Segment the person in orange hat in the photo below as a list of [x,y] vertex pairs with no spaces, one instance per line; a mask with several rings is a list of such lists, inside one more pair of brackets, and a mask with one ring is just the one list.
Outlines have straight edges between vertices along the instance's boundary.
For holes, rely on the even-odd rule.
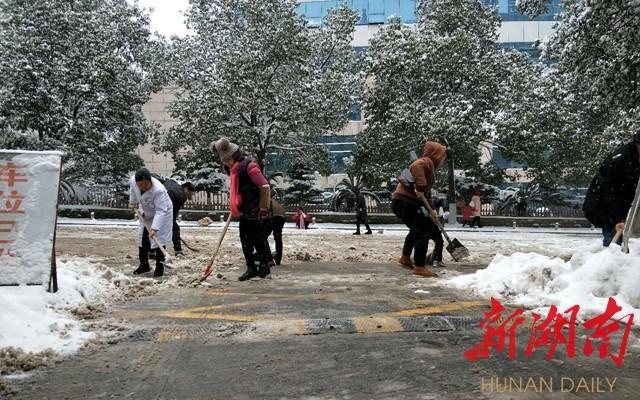
[[[428,241],[433,240],[435,244],[433,255],[434,263],[442,264],[443,249],[444,245],[441,233],[435,221],[438,217],[435,211],[430,213],[425,209],[422,198],[423,196],[429,203],[434,211],[435,209],[431,196],[431,190],[435,183],[436,171],[443,163],[446,157],[446,147],[436,142],[428,141],[424,147],[423,156],[412,163],[409,168],[399,179],[400,181],[392,197],[392,209],[395,215],[401,219],[409,229],[409,234],[406,236],[399,264],[412,269],[415,275],[427,277],[437,277],[436,273],[432,272],[426,265],[426,257],[428,249]],[[410,261],[412,250],[414,250],[414,262]]]

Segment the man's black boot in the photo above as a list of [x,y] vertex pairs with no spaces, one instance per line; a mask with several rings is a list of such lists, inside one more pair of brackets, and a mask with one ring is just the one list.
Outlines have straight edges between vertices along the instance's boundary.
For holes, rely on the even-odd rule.
[[151,270],[149,264],[148,253],[141,247],[139,247],[139,258],[140,262],[139,267],[135,270],[134,270],[133,274],[136,275],[148,272]]
[[154,275],[155,277],[159,277],[163,276],[164,272],[164,261],[156,260],[156,266],[154,271]]
[[244,274],[243,274],[237,279],[240,281],[245,281],[253,278],[258,276],[258,272],[255,266],[255,265],[251,266],[248,266],[248,267]]
[[151,271],[151,269],[148,263],[144,264],[142,262],[139,266],[133,273],[135,275],[142,274]]
[[258,271],[258,276],[261,278],[266,278],[270,273],[270,264],[268,263],[262,262],[264,263],[261,263],[259,268]]

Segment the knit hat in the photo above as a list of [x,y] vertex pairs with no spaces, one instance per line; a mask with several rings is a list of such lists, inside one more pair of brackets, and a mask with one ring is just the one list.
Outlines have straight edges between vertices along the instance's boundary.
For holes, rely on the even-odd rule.
[[233,156],[240,148],[237,144],[230,142],[228,139],[223,137],[217,141],[210,143],[210,149],[213,153],[213,151],[217,151],[222,161],[224,162],[232,158]]

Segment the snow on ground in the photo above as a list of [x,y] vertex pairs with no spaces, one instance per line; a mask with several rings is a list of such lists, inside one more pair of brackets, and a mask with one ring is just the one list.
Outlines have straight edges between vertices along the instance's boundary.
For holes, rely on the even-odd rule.
[[0,327],[0,348],[11,347],[17,348],[25,352],[42,352],[51,350],[59,354],[68,354],[74,352],[86,341],[93,338],[95,334],[85,330],[78,318],[90,318],[91,314],[104,308],[111,302],[126,297],[125,290],[136,292],[144,291],[145,285],[154,283],[152,279],[147,279],[151,283],[138,279],[133,281],[129,278],[89,259],[76,257],[67,259],[60,259],[57,264],[59,292],[49,294],[43,286],[29,286],[3,287],[0,291]]
[[[561,312],[575,305],[580,305],[580,316],[584,317],[604,312],[609,297],[614,297],[623,310],[620,316],[633,313],[640,317],[640,242],[631,240],[630,254],[623,253],[620,247],[603,248],[600,241],[587,241],[570,249],[574,254],[568,261],[561,258],[533,253],[517,252],[507,256],[498,253],[486,269],[479,270],[472,274],[458,276],[443,282],[444,285],[466,290],[483,297],[494,297],[514,304],[536,309],[544,314],[547,306],[556,305]],[[635,318],[635,324],[640,324],[640,318]]]

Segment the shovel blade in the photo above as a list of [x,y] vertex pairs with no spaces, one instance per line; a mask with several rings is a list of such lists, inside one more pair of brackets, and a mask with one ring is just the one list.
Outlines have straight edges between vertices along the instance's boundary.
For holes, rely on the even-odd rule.
[[461,244],[457,238],[455,238],[447,245],[446,249],[450,254],[455,261],[459,261],[470,256],[469,250]]

